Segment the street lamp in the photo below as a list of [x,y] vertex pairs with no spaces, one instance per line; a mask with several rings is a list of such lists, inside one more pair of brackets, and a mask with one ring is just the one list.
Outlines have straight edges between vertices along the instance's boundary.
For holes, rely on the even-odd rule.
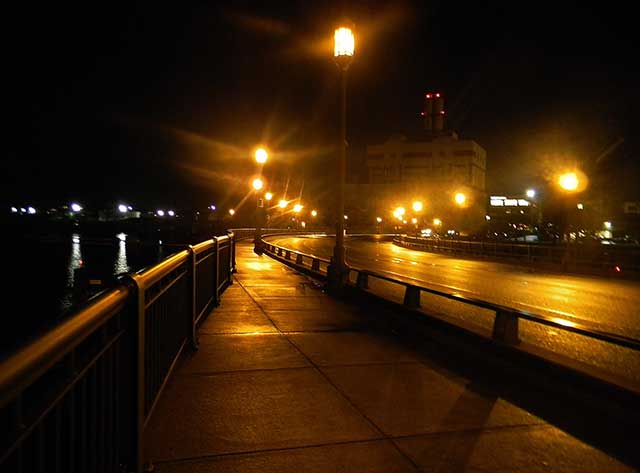
[[258,164],[264,164],[267,162],[268,156],[268,152],[263,148],[261,147],[255,150],[255,159]]
[[345,26],[341,26],[334,31],[334,57],[340,73],[341,91],[341,115],[340,138],[338,146],[339,151],[337,204],[336,213],[336,228],[335,245],[331,262],[328,268],[328,276],[330,289],[341,289],[345,284],[348,277],[348,270],[345,259],[344,234],[344,221],[346,162],[346,104],[347,72],[353,58],[355,50],[355,40],[352,28]]
[[455,194],[454,199],[457,205],[462,206],[465,204],[466,200],[466,195],[463,193],[460,192]]

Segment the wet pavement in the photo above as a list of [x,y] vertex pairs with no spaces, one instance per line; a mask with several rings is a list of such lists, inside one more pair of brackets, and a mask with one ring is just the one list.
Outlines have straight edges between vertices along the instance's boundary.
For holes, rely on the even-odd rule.
[[573,421],[549,423],[549,416],[519,401],[513,390],[473,375],[429,357],[428,353],[379,328],[376,315],[327,296],[314,282],[266,256],[257,257],[248,244],[238,244],[235,283],[224,292],[221,303],[202,324],[199,333],[199,351],[185,354],[168,384],[145,431],[146,455],[158,472],[354,472],[471,471],[618,472],[637,471],[627,457],[581,435],[585,426],[574,429]]

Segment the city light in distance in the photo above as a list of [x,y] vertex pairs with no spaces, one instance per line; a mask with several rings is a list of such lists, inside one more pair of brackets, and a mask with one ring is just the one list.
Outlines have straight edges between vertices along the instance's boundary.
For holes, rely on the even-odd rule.
[[271,192],[267,192],[265,195],[265,199],[268,201],[271,201],[273,197],[273,194]]
[[127,206],[123,204],[120,204],[118,207],[119,212],[124,213],[125,213],[129,210]]
[[377,224],[378,223],[380,223],[384,220],[380,217],[376,217]]
[[412,205],[412,207],[415,212],[419,212],[423,210],[423,203],[419,201],[414,201]]
[[217,210],[216,209],[216,206],[212,204],[212,205],[209,206],[209,209],[213,211]]
[[435,226],[439,226],[443,224],[442,223],[441,219],[437,218],[435,218],[433,219],[433,223]]
[[536,195],[536,191],[533,189],[530,189],[526,190],[526,196],[529,198],[534,198]]
[[228,211],[231,216],[233,216],[235,214],[235,210],[232,208],[233,209],[229,209],[229,211]]
[[166,213],[168,213],[168,215],[173,217],[174,215],[175,217],[175,212],[172,210],[170,210]]
[[73,212],[79,212],[83,210],[82,206],[77,203],[73,202],[70,207]]
[[287,207],[288,203],[286,200],[283,199],[279,201],[279,207],[283,209]]
[[348,215],[344,215],[344,219],[347,220],[348,220]]
[[578,203],[576,207],[577,207],[578,210],[584,210],[584,204],[582,203]]
[[299,204],[295,204],[293,209],[294,211],[294,212],[298,213],[303,209],[303,205]]
[[311,212],[311,216],[314,217],[318,216],[317,215],[317,211],[316,210],[312,210]]
[[454,198],[455,202],[459,205],[463,205],[466,201],[466,197],[465,194],[461,193],[456,193]]
[[164,210],[160,209],[156,211],[156,215],[162,217],[166,214],[165,213]]
[[605,221],[604,223],[604,227],[609,230],[612,229],[612,222],[610,221]]
[[411,219],[411,221],[413,224],[417,224],[417,220],[418,222],[417,217],[416,219],[415,217]]

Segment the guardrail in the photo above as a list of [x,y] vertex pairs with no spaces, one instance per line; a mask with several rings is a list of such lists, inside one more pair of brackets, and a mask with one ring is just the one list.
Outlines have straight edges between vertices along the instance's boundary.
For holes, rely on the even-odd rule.
[[[269,235],[284,234],[303,234],[322,233],[326,233],[323,231],[315,231],[300,229],[293,229],[287,228],[283,229],[273,228],[262,228],[260,231],[261,236]],[[237,241],[245,239],[254,239],[256,232],[256,228],[236,228],[228,230],[233,232],[236,237]]]
[[473,241],[442,239],[432,239],[407,235],[398,235],[394,240],[395,244],[409,248],[435,252],[458,253],[480,256],[513,258],[530,263],[538,262],[577,267],[588,267],[598,269],[610,269],[616,266],[629,270],[640,271],[640,248],[626,248],[613,245],[601,245],[593,246],[577,243],[552,245],[536,243],[532,244],[489,241]]
[[116,286],[96,296],[62,323],[32,341],[0,364],[0,421],[3,428],[0,447],[0,470],[14,472],[141,472],[143,468],[143,432],[178,358],[188,344],[197,347],[196,329],[212,307],[218,303],[222,292],[233,281],[235,236],[231,235],[215,237],[171,256],[155,266],[121,278]]
[[[528,312],[475,298],[466,297],[462,295],[436,289],[414,282],[407,282],[382,273],[362,268],[355,268],[351,267],[349,279],[356,289],[369,292],[369,278],[375,278],[393,284],[404,287],[403,305],[407,308],[417,310],[421,307],[421,293],[427,293],[467,305],[481,308],[494,312],[494,317],[491,338],[502,344],[515,347],[520,343],[519,330],[519,320],[523,319],[563,331],[573,333],[635,351],[640,353],[640,340],[600,330],[578,319],[566,320]],[[266,254],[294,268],[323,280],[327,279],[326,266],[330,261],[321,257],[307,254],[271,243],[266,240],[261,240]],[[326,268],[320,268],[320,263],[324,264]],[[354,272],[355,278],[351,277]]]

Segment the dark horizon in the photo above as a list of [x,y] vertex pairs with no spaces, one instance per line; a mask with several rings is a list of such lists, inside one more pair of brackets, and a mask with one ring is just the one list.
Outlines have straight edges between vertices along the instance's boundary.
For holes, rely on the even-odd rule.
[[[338,76],[329,48],[334,23],[344,10],[356,25],[356,57],[350,71],[348,97],[348,137],[356,154],[367,144],[380,143],[393,133],[419,130],[423,93],[437,89],[446,95],[447,125],[463,138],[473,139],[487,150],[487,192],[517,192],[544,173],[548,161],[566,160],[608,177],[620,192],[637,197],[639,123],[635,111],[640,105],[631,10],[537,3],[535,10],[505,2],[459,7],[439,2],[407,2],[381,7],[368,2],[339,2],[328,11],[301,1],[275,7],[256,2],[222,2],[185,7],[139,3],[102,10],[92,6],[51,6],[32,11],[16,5],[6,16],[9,72],[9,124],[2,168],[5,180],[1,199],[7,204],[74,199],[96,202],[132,201],[140,206],[169,205],[199,206],[238,200],[252,171],[251,152],[257,144],[267,144],[273,155],[264,172],[271,181],[290,182],[290,192],[321,200],[330,196],[337,127]],[[613,152],[603,157],[601,153],[622,140]]]

